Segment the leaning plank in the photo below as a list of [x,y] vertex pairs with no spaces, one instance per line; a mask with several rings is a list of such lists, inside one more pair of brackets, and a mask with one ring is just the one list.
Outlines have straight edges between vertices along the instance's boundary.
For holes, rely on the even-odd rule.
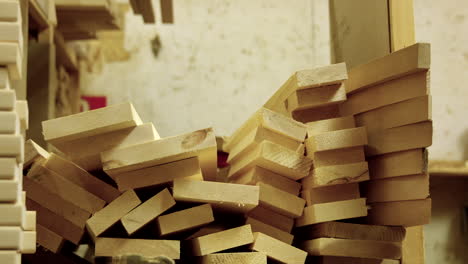
[[9,22],[19,21],[19,15],[21,14],[20,9],[20,5],[19,1],[1,1],[0,4],[0,21],[11,21]]
[[356,199],[360,198],[359,183],[351,183],[349,184],[343,184],[327,186],[322,187],[318,188],[312,188],[308,189],[304,188],[301,193],[301,197],[306,200],[307,207],[308,206],[315,204],[334,202],[339,201]]
[[304,208],[304,214],[300,218],[296,219],[296,227],[298,227],[330,221],[346,219],[367,216],[366,198],[362,198],[358,199],[349,200],[334,202],[317,204]]
[[18,114],[14,111],[1,111],[0,114],[0,134],[19,134],[20,132],[20,127]]
[[217,153],[216,138],[212,129],[208,128],[181,135],[166,138],[145,143],[117,149],[111,150],[101,153],[101,157],[104,171],[111,176],[134,170],[163,164],[183,159],[194,157],[198,157],[203,174],[206,179],[216,179],[217,167]]
[[258,206],[246,214],[248,215],[247,216],[258,220],[266,224],[270,225],[286,232],[290,233],[294,225],[294,219],[286,217],[286,216],[279,214],[271,210],[264,208],[260,206]]
[[95,245],[95,257],[111,257],[119,255],[138,255],[146,257],[152,257],[165,256],[174,259],[180,259],[180,242],[175,240],[159,240],[137,239],[109,238],[97,238]]
[[190,241],[191,243],[192,251],[194,256],[202,256],[237,247],[245,245],[250,244],[254,241],[254,239],[250,225],[246,225],[230,229],[223,231],[203,236],[196,238]]
[[369,86],[373,85],[401,77],[413,73],[423,71],[427,71],[430,67],[430,44],[424,43],[418,43],[408,47],[392,53],[389,55],[379,58],[353,68],[349,73],[349,78],[346,82],[346,88],[348,93],[352,93]]
[[342,263],[351,264],[400,264],[400,260],[385,259],[363,258],[344,257],[328,256],[322,256],[324,257],[320,257],[318,264],[344,264]]
[[97,212],[87,221],[86,226],[93,239],[94,239],[100,235],[109,228],[120,220],[124,216],[129,212],[136,207],[142,203],[134,191],[127,191],[101,210]]
[[341,165],[337,165],[321,167],[315,168],[311,170],[310,176],[302,179],[303,189],[315,188],[318,187],[349,183],[358,182],[369,180],[369,173],[368,166],[367,162],[360,162],[356,163],[353,163]]
[[159,235],[164,236],[174,234],[206,225],[214,221],[213,211],[211,205],[207,204],[203,204],[205,205],[198,206],[168,214],[159,217],[156,219]]
[[352,163],[356,163],[365,161],[365,154],[363,146],[359,146],[350,148],[331,150],[327,151],[323,151],[312,153],[311,154],[307,153],[308,156],[313,156],[314,164],[314,168],[329,166],[348,164]]
[[310,137],[323,133],[333,131],[346,129],[355,128],[356,127],[354,118],[351,114],[350,116],[347,116],[329,119],[306,123],[307,129],[307,136]]
[[259,232],[265,234],[281,241],[287,244],[291,245],[293,241],[294,236],[289,233],[272,226],[250,217],[247,217],[246,222],[246,224],[251,225],[252,231],[253,232]]
[[398,201],[413,200],[426,199],[429,195],[429,174],[419,174],[417,175],[412,175],[375,180],[364,183],[363,188],[363,194],[367,199],[368,203]]
[[337,118],[342,116],[344,116],[340,114],[340,109],[339,105],[328,105],[330,106],[325,106],[323,107],[306,109],[302,110],[294,111],[291,114],[291,116],[294,120],[305,123],[314,122],[329,119]]
[[246,185],[225,183],[201,181],[197,181],[181,179],[175,179],[174,182],[173,195],[176,201],[200,203],[207,203],[212,204],[213,208],[218,209],[236,212],[247,212],[256,207],[259,203],[259,187]]
[[370,175],[371,179],[380,179],[399,176],[407,175],[422,174],[427,172],[427,164],[428,160],[427,157],[428,153],[424,148],[409,150],[381,155],[373,157],[368,160]]
[[18,179],[21,172],[18,164],[15,158],[0,158],[0,179],[3,180],[11,180]]
[[201,264],[229,264],[233,263],[246,264],[267,264],[267,258],[266,254],[258,252],[251,252],[247,253],[225,253],[209,254],[201,258]]
[[313,156],[313,153],[320,151],[324,151],[362,146],[367,144],[367,135],[365,127],[359,127],[353,128],[346,129],[327,132],[315,135],[310,137],[306,139],[305,143],[308,154],[309,155]]
[[38,244],[54,253],[58,253],[61,249],[65,241],[62,237],[46,228],[39,224],[37,224],[37,242]]
[[425,264],[425,258],[424,235],[424,226],[415,226],[413,227],[407,227],[406,232],[407,234],[402,244],[402,255],[401,264]]
[[309,240],[302,243],[300,247],[311,255],[320,256],[336,256],[351,257],[366,258],[389,259],[401,259],[401,242],[374,241],[368,240],[343,239],[329,238],[319,238],[317,239]]
[[133,107],[130,103],[123,103],[102,108],[73,115],[45,121],[42,124],[44,136],[45,140],[53,144],[96,135],[113,131],[137,126],[143,123]]
[[292,218],[297,218],[301,216],[305,205],[305,200],[267,184],[261,182],[256,185],[260,188],[259,204],[260,206],[271,210],[275,212],[286,216]]
[[24,167],[27,167],[33,163],[37,161],[42,162],[50,157],[50,156],[49,152],[44,149],[32,140],[30,139],[25,142],[24,149],[25,152]]
[[23,137],[20,135],[0,135],[0,157],[15,157],[18,163],[22,163],[24,159],[24,146],[23,148],[24,141]]
[[[405,226],[407,227],[428,224],[431,216],[431,198],[420,200],[402,201],[390,202],[374,203],[370,204],[369,214],[366,220],[371,224],[382,225]],[[403,214],[400,212],[406,212]]]
[[343,83],[339,84],[331,85],[308,89],[299,90],[292,94],[287,98],[286,105],[286,109],[290,112],[307,109],[339,104],[346,100],[346,91]]
[[262,233],[255,232],[254,235],[254,243],[249,247],[254,251],[261,252],[266,254],[268,258],[272,259],[281,263],[293,263],[297,264],[304,263],[308,253],[297,248]]

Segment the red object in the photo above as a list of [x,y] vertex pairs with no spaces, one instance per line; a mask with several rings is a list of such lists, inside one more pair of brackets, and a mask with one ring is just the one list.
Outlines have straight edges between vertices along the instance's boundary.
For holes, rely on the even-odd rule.
[[107,97],[103,96],[81,96],[81,106],[80,108],[81,112],[102,108],[107,106]]

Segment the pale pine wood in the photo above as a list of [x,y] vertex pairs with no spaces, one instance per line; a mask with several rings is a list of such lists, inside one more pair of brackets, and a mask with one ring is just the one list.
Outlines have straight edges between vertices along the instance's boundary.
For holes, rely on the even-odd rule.
[[167,188],[163,190],[151,198],[146,201],[142,204],[131,211],[121,218],[121,222],[128,234],[131,235],[140,229],[147,224],[155,219],[160,215],[175,205],[175,201],[170,193]]
[[42,162],[50,157],[50,156],[49,152],[44,149],[32,140],[30,139],[25,142],[24,149],[25,153],[25,157],[23,166],[26,167],[37,161]]
[[15,158],[0,158],[0,179],[3,180],[11,180],[18,179],[21,172],[18,164]]
[[317,152],[313,153],[314,167],[315,168],[330,166],[348,164],[352,163],[356,163],[365,161],[365,154],[363,145],[362,146],[354,147],[349,148]]
[[249,211],[256,207],[259,203],[259,187],[246,185],[214,182],[188,180],[182,179],[175,179],[174,181],[173,196],[176,201],[199,203],[209,203],[216,209],[237,212],[242,212],[244,213]]
[[46,228],[39,224],[37,224],[37,242],[38,244],[54,253],[56,253],[60,251],[65,241],[62,237]]
[[267,264],[267,258],[266,254],[258,252],[252,252],[248,253],[225,253],[209,254],[201,258],[201,264],[230,264],[234,263],[241,264]]
[[338,84],[307,89],[299,90],[292,94],[288,97],[286,103],[286,107],[289,112],[306,109],[314,108],[343,103],[346,99],[346,90],[343,83]]
[[19,1],[1,1],[0,4],[0,21],[17,21],[21,18],[19,18],[20,12],[20,6]]
[[94,240],[99,236],[105,231],[109,228],[116,223],[129,212],[142,203],[134,191],[131,190],[124,193],[116,199],[101,210],[95,213],[91,218],[86,221],[86,227]]
[[23,201],[18,201],[18,199],[16,203],[0,203],[0,212],[2,212],[0,215],[0,226],[21,226],[24,216],[26,210]]
[[2,237],[2,239],[0,239],[0,250],[15,250],[13,249],[19,250],[21,246],[22,238],[22,234],[23,232],[21,228],[16,226],[17,227],[11,226],[0,226],[0,237]]
[[402,244],[402,255],[401,264],[425,264],[425,258],[424,235],[424,226],[416,226],[412,227],[406,227],[406,236]]
[[[421,200],[399,201],[391,202],[371,203],[369,213],[366,221],[371,224],[382,225],[386,225],[403,226],[408,227],[428,224],[430,222],[431,212],[431,198]],[[406,212],[403,214],[400,212]]]
[[7,68],[0,66],[0,90],[10,90],[11,88],[10,79],[9,74]]
[[307,136],[310,137],[323,133],[332,131],[339,130],[354,128],[356,127],[354,118],[351,114],[350,116],[347,116],[329,119],[306,123],[307,129]]
[[286,216],[292,218],[297,218],[301,216],[305,205],[305,200],[267,184],[259,182],[257,185],[260,189],[260,193],[259,204],[260,206],[271,210],[275,212]]
[[363,190],[363,194],[367,199],[368,203],[413,200],[426,199],[429,195],[429,174],[420,174],[418,175],[412,175],[396,177],[384,179],[374,180],[364,183]]
[[362,217],[367,215],[366,198],[361,198],[359,199],[347,200],[327,203],[317,204],[310,206],[306,207],[303,214],[300,218],[296,219],[296,227],[299,227],[314,224],[331,221],[346,219],[351,218]]
[[0,157],[15,157],[18,163],[22,163],[24,160],[24,140],[22,136],[20,135],[0,135]]
[[326,106],[317,108],[306,109],[302,110],[294,111],[291,113],[291,117],[295,120],[305,123],[313,122],[330,119],[341,117],[339,105],[328,105],[330,106]]
[[17,100],[16,103],[16,111],[18,115],[20,122],[20,127],[21,131],[24,131],[28,129],[29,127],[29,109],[28,104],[26,100]]
[[97,238],[95,245],[95,257],[110,257],[120,255],[128,255],[132,254],[148,257],[152,257],[165,256],[174,259],[180,259],[180,242],[175,240],[159,240],[137,239],[109,238]]
[[400,259],[402,253],[401,242],[372,241],[368,240],[342,239],[330,238],[319,238],[317,239],[310,240],[302,242],[300,247],[311,255],[320,256],[339,256],[350,257],[367,258],[390,259]]
[[293,241],[294,237],[293,235],[282,230],[272,226],[250,217],[247,217],[245,224],[251,225],[252,231],[253,232],[260,232],[267,235],[279,240],[287,244],[291,245]]
[[216,223],[209,224],[200,228],[199,230],[192,234],[184,240],[190,240],[199,237],[215,233],[229,229],[222,224]]
[[22,189],[21,183],[20,183],[19,179],[16,179],[12,180],[0,180],[0,202],[2,202],[7,203],[16,202]]
[[20,80],[22,77],[22,63],[23,63],[20,45],[19,43],[0,42],[0,65],[6,65],[8,70],[9,75],[12,80]]
[[17,252],[19,251],[10,250],[6,250],[4,251],[0,251],[0,263],[16,264],[20,264],[21,262],[21,253]]
[[468,174],[468,163],[465,161],[442,160],[441,160],[429,160],[428,170],[431,176],[447,176],[462,177],[466,177]]
[[215,233],[199,237],[194,239],[190,241],[191,243],[192,252],[194,256],[202,256],[237,247],[245,245],[250,244],[254,241],[254,237],[250,225],[245,225],[238,227]]
[[18,115],[16,112],[10,111],[4,111],[0,112],[0,134],[11,134],[16,135],[20,133],[20,127]]
[[35,211],[26,211],[24,220],[23,221],[22,226],[22,230],[27,231],[36,231],[36,217],[37,215]]
[[20,252],[23,254],[33,254],[36,252],[36,248],[37,234],[35,231],[23,231],[21,234],[21,239]]
[[203,204],[205,205],[198,206],[168,214],[158,217],[156,221],[158,229],[158,233],[162,236],[173,234],[185,231],[206,225],[214,221],[213,211],[210,204]]
[[381,155],[373,157],[370,159],[368,159],[369,170],[371,179],[380,179],[399,176],[408,175],[421,174],[427,172],[427,150],[419,148],[421,149],[417,149],[409,150]]
[[308,156],[313,156],[314,152],[331,150],[348,148],[353,147],[362,146],[367,144],[367,135],[365,127],[358,127],[356,128],[352,128],[340,130],[326,132],[312,136],[306,139],[305,143]]
[[359,162],[357,163],[353,163],[341,165],[326,166],[322,167],[315,168],[311,170],[310,176],[302,179],[303,188],[306,189],[319,187],[333,185],[342,184],[365,181],[370,179],[369,175],[369,171],[367,162]]
[[294,225],[294,219],[285,216],[277,213],[269,209],[259,206],[258,206],[246,214],[248,215],[247,216],[258,220],[262,222],[277,228],[286,232],[290,233]]
[[0,30],[2,33],[0,36],[0,41],[5,42],[13,42],[18,43],[23,40],[22,39],[21,27],[21,23],[17,22],[10,22],[0,21]]
[[317,188],[303,189],[301,193],[301,197],[306,201],[306,205],[309,206],[315,204],[325,203],[345,200],[349,200],[356,199],[360,198],[359,183],[351,183],[349,184],[344,184],[334,185]]
[[414,17],[413,0],[408,0],[404,1],[400,0],[389,0],[388,4],[389,10],[390,34],[391,51],[393,52],[409,46],[415,44],[415,30]]
[[400,260],[382,259],[358,258],[348,257],[347,257],[325,256],[321,257],[320,256],[319,264],[344,264],[342,263],[351,264],[400,264]]
[[269,236],[262,233],[256,232],[254,235],[254,243],[249,247],[254,251],[265,253],[267,257],[272,259],[281,263],[294,263],[300,264],[305,262],[307,256],[307,252],[301,250]]

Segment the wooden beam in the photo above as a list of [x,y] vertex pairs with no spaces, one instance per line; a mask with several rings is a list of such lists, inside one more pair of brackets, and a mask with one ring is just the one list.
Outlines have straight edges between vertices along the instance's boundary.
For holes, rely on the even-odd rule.
[[199,237],[194,239],[190,241],[191,243],[192,251],[194,256],[204,256],[209,254],[218,252],[237,247],[250,244],[254,241],[254,237],[252,233],[250,224],[242,226],[215,233]]
[[389,10],[390,33],[391,51],[393,52],[404,48],[414,44],[415,42],[415,32],[414,17],[413,0],[389,0],[388,4]]
[[201,264],[228,264],[232,263],[253,264],[267,264],[267,258],[266,254],[259,252],[251,252],[247,253],[225,253],[209,254],[201,258]]
[[246,214],[247,216],[255,219],[284,231],[290,233],[294,225],[294,219],[286,217],[286,216],[279,214],[269,209],[261,207],[262,206],[258,206]]
[[298,90],[293,93],[287,98],[286,105],[286,109],[290,112],[307,109],[339,104],[346,100],[346,90],[343,83],[338,84],[330,85],[316,88],[313,88]]
[[211,205],[207,204],[194,207],[158,217],[156,221],[158,230],[158,232],[161,236],[165,236],[178,233],[199,227],[206,225],[214,221],[213,211]]
[[409,175],[420,174],[427,172],[427,150],[420,148],[418,149],[408,150],[376,156],[368,160],[370,175],[371,179],[381,179],[399,176]]
[[305,200],[298,197],[289,193],[285,192],[270,185],[261,182],[256,185],[260,187],[260,193],[259,204],[260,206],[271,210],[275,212],[291,218],[297,218],[301,216],[305,205]]
[[[421,200],[399,201],[392,202],[372,203],[370,205],[369,215],[366,220],[369,224],[384,225],[405,226],[405,227],[421,225],[424,225],[429,223],[431,215],[431,198]],[[399,212],[406,212],[403,214]]]
[[281,241],[287,244],[291,245],[293,241],[294,236],[282,230],[272,226],[250,217],[247,217],[246,222],[246,224],[251,225],[252,231],[253,232],[259,232],[265,234]]
[[300,264],[305,262],[308,253],[269,236],[262,233],[257,232],[253,234],[255,239],[253,243],[250,247],[253,251],[262,252],[266,254],[268,258],[278,261],[282,263],[295,263]]
[[364,183],[362,187],[363,192],[363,196],[367,198],[368,203],[413,200],[426,199],[429,195],[429,174],[419,174],[417,175],[412,175],[396,177],[384,179],[374,180]]
[[314,168],[318,168],[322,167],[339,165],[355,163],[365,161],[365,154],[363,146],[353,147],[349,148],[323,151],[312,153],[314,162]]
[[310,137],[306,139],[305,143],[307,152],[309,156],[313,156],[314,152],[348,148],[366,145],[368,143],[366,130],[365,127],[358,127],[356,128],[352,128],[346,129],[327,132],[315,135]]
[[165,256],[174,259],[180,259],[180,242],[175,240],[160,240],[138,239],[112,238],[97,238],[95,245],[95,257],[111,257],[119,255],[128,255],[132,254],[148,257],[152,257]]
[[356,127],[354,118],[352,115],[348,116],[347,116],[329,119],[306,123],[307,129],[307,136],[310,137],[327,132],[346,129],[354,128]]
[[303,189],[301,193],[301,197],[306,201],[306,205],[310,206],[314,204],[326,203],[339,201],[356,199],[360,198],[359,185],[358,183],[350,183],[348,184],[341,184],[328,186],[317,188]]
[[369,175],[369,171],[367,162],[357,162],[359,163],[354,163],[339,165],[327,166],[315,168],[311,170],[310,176],[302,179],[303,188],[305,189],[314,188],[333,185],[342,184],[365,181],[370,179]]

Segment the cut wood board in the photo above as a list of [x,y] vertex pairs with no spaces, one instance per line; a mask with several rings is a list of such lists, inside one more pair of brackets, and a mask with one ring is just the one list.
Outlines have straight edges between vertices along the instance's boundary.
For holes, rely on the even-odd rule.
[[20,227],[8,226],[0,226],[0,237],[3,237],[0,241],[0,250],[19,250],[22,242],[22,235],[23,231]]
[[128,234],[131,235],[140,229],[147,224],[155,219],[160,215],[175,205],[175,201],[170,193],[167,188],[163,190],[151,198],[122,217],[121,222]]
[[23,40],[22,39],[21,24],[18,22],[10,22],[0,21],[0,30],[2,33],[2,35],[0,35],[0,41],[3,42],[13,42],[18,43]]
[[388,129],[368,135],[368,144],[365,148],[366,156],[373,156],[407,150],[427,147],[432,145],[432,140],[433,130],[432,121],[426,121],[424,122]]
[[196,156],[192,158],[186,159],[169,163],[123,173],[114,177],[120,191],[123,191],[145,187],[167,184],[178,178],[189,178],[195,180],[203,180],[203,178],[198,159]]
[[0,157],[15,157],[18,163],[22,163],[24,159],[24,140],[22,136],[20,135],[0,135]]
[[351,264],[400,264],[400,260],[382,259],[358,258],[348,257],[347,257],[323,256],[318,261],[319,264],[344,264],[342,263]]
[[276,239],[262,233],[256,232],[254,235],[254,243],[249,247],[254,251],[261,252],[266,254],[268,258],[272,259],[281,263],[294,263],[300,264],[305,262],[308,253],[297,248]]
[[0,251],[0,263],[16,264],[20,264],[21,262],[21,253],[17,252],[19,251],[10,250],[6,250],[4,251]]
[[0,21],[18,21],[19,19],[19,15],[21,14],[20,9],[20,5],[19,1],[1,1],[0,4]]
[[101,210],[95,213],[91,218],[87,220],[86,227],[93,239],[95,239],[117,222],[129,212],[142,203],[134,191],[131,190],[124,193],[116,199]]
[[37,215],[35,211],[26,211],[24,220],[21,227],[25,231],[36,231],[36,221]]
[[406,227],[406,235],[405,239],[402,244],[402,255],[401,264],[425,264],[425,258],[424,235],[424,226],[415,226],[413,227]]
[[201,264],[230,264],[234,263],[241,264],[267,264],[267,258],[266,254],[258,252],[251,252],[247,253],[225,253],[209,254],[201,258]]
[[21,226],[24,216],[26,210],[23,202],[18,201],[15,203],[0,203],[0,226]]
[[0,111],[11,111],[15,110],[16,102],[16,95],[15,90],[0,90]]
[[409,150],[381,155],[373,157],[370,159],[368,159],[369,170],[371,179],[380,179],[392,177],[408,175],[421,174],[426,173],[428,164],[427,155],[428,155],[426,149],[417,149]]
[[54,253],[58,253],[61,249],[65,241],[61,236],[53,232],[39,224],[37,224],[37,242],[38,244]]
[[15,179],[13,180],[0,180],[0,202],[5,203],[13,203],[17,201],[18,197],[20,197],[20,193],[22,189],[21,183],[20,183],[19,179]]
[[42,122],[43,134],[45,140],[52,144],[67,141],[75,140],[81,138],[93,136],[117,130],[136,126],[142,124],[142,121],[133,107],[131,103],[123,103],[106,107],[69,116],[49,120]]
[[191,243],[192,252],[194,256],[204,256],[210,254],[237,247],[250,244],[254,241],[254,237],[250,225],[245,225],[238,227],[215,233],[199,237],[194,239],[190,241]]
[[331,105],[323,107],[307,109],[303,110],[293,111],[291,114],[291,116],[294,120],[305,123],[314,122],[329,119],[337,118],[342,116],[344,116],[340,114],[340,109],[339,105]]
[[18,179],[21,172],[18,164],[15,158],[0,158],[0,179],[3,180],[11,180]]
[[20,80],[22,77],[22,63],[23,63],[21,51],[19,43],[0,42],[0,65],[7,66],[8,72],[11,80]]
[[228,229],[227,227],[222,224],[216,223],[209,224],[200,228],[199,230],[192,234],[184,240],[190,240],[198,237],[203,236],[210,234],[216,233]]
[[306,139],[305,143],[307,152],[309,156],[313,156],[313,153],[320,151],[324,151],[340,149],[362,146],[367,144],[367,135],[365,127],[359,127],[353,128],[326,132],[312,136]]
[[384,179],[374,180],[367,182],[362,186],[363,194],[367,199],[367,203],[413,200],[426,199],[429,195],[429,174],[419,174],[417,175],[411,175]]
[[300,218],[296,219],[296,227],[299,227],[314,224],[331,221],[353,218],[362,217],[367,215],[366,198],[361,198],[359,199],[348,200],[342,201],[334,202],[318,204],[306,207],[303,214]]
[[264,141],[245,155],[235,163],[231,165],[231,169],[227,178],[236,177],[244,173],[251,168],[255,166],[258,166],[282,175],[291,179],[296,180],[306,177],[309,173],[312,163],[311,159],[277,144],[268,141]]
[[301,197],[306,201],[306,205],[309,206],[315,204],[334,202],[339,201],[356,199],[360,198],[359,183],[351,183],[349,184],[344,184],[334,185],[322,187],[317,188],[303,189],[301,193]]
[[22,254],[34,254],[36,251],[36,247],[37,235],[36,231],[23,231],[21,234],[21,244],[19,249]]
[[358,182],[369,180],[369,173],[368,166],[367,162],[360,162],[356,163],[353,163],[341,165],[337,165],[321,167],[315,168],[311,170],[310,176],[302,179],[303,189],[307,189],[320,187],[325,186]]
[[189,133],[166,138],[145,143],[117,149],[111,150],[101,153],[101,158],[104,171],[111,176],[138,169],[146,168],[188,158],[195,157],[199,157],[200,166],[205,180],[215,180],[217,172],[217,151],[216,140],[214,132],[211,128],[207,128]]
[[351,257],[366,258],[389,259],[400,259],[402,253],[401,242],[372,241],[368,240],[342,239],[330,238],[319,238],[317,239],[309,240],[302,243],[300,247],[311,255],[320,256],[336,256]]
[[247,216],[255,219],[284,231],[290,233],[294,225],[294,219],[286,217],[286,216],[279,214],[271,210],[264,208],[260,206],[258,206],[246,214],[248,215]]
[[275,212],[291,218],[297,218],[301,216],[305,205],[305,200],[267,184],[259,182],[257,185],[260,189],[259,204],[260,206],[271,210]]
[[314,88],[299,90],[290,95],[285,103],[286,105],[286,109],[290,112],[301,110],[326,106],[330,105],[339,104],[346,100],[346,91],[343,83],[339,84],[325,86]]
[[250,217],[247,217],[245,224],[251,225],[252,231],[253,232],[259,232],[265,234],[281,241],[287,244],[291,245],[293,241],[294,237],[294,236],[289,233],[277,228]]
[[348,93],[352,93],[358,91],[363,88],[380,83],[394,79],[413,73],[423,71],[427,71],[430,67],[430,44],[424,43],[418,43],[392,53],[388,55],[371,61],[353,68],[349,72],[349,77],[346,82],[346,88]]
[[18,115],[16,112],[12,111],[4,111],[0,112],[0,134],[11,134],[16,135],[20,133],[20,127]]
[[9,74],[7,68],[0,66],[0,90],[10,90],[11,88],[11,86]]
[[119,255],[138,255],[146,257],[152,257],[165,256],[172,259],[180,259],[180,242],[175,240],[159,240],[137,239],[111,238],[97,238],[95,245],[95,257],[111,257]]
[[49,158],[50,156],[49,152],[44,149],[32,140],[30,139],[25,142],[24,149],[25,153],[25,157],[23,166],[26,168],[34,162],[39,161],[41,162]]
[[[370,208],[368,216],[366,220],[369,224],[403,226],[408,227],[428,224],[430,222],[431,212],[431,198],[420,200],[402,201],[390,202],[374,203],[370,204]],[[400,212],[406,212],[403,214]]]
[[259,187],[246,185],[225,183],[187,180],[183,179],[174,179],[173,197],[177,201],[199,203],[208,203],[212,205],[214,209],[218,209],[236,212],[242,212],[244,213],[249,211],[256,207],[259,203]]
[[18,115],[20,122],[20,127],[21,131],[24,131],[28,129],[29,127],[29,109],[28,104],[26,100],[17,100],[16,103],[16,111]]
[[306,123],[307,129],[307,136],[310,137],[327,132],[338,130],[342,130],[347,129],[354,128],[356,127],[354,118],[352,115],[348,116],[347,116],[329,119]]
[[158,217],[156,221],[159,235],[164,236],[174,234],[192,229],[206,225],[214,221],[213,211],[210,204],[206,204],[194,207]]
[[365,154],[363,145],[362,146],[354,147],[342,149],[331,150],[327,151],[323,151],[312,153],[314,164],[314,168],[324,167],[328,166],[341,165],[353,163],[357,163],[365,161]]

